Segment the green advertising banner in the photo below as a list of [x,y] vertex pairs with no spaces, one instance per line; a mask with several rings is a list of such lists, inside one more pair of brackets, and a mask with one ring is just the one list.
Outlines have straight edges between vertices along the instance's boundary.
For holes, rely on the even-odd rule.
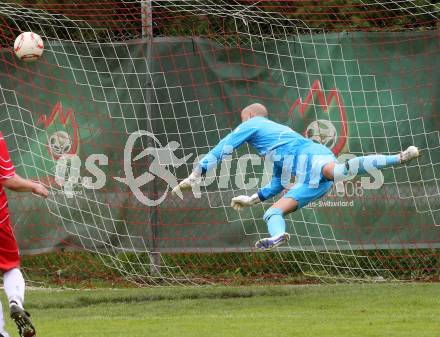
[[[184,199],[171,195],[169,186],[189,175],[197,157],[207,153],[219,140],[240,123],[239,111],[251,102],[266,104],[271,118],[330,148],[342,161],[350,156],[374,153],[396,153],[414,143],[425,153],[417,163],[384,170],[380,189],[367,189],[359,178],[339,185],[324,198],[289,216],[286,229],[293,235],[289,246],[304,249],[324,249],[419,248],[440,246],[440,203],[438,182],[440,163],[438,83],[439,79],[438,38],[435,32],[406,33],[350,33],[297,36],[284,40],[269,39],[240,47],[226,47],[214,41],[200,38],[157,38],[149,50],[147,41],[93,45],[89,44],[54,44],[47,47],[42,60],[28,64],[18,63],[9,50],[3,50],[0,66],[0,90],[1,128],[18,171],[22,176],[40,180],[51,186],[51,196],[46,201],[27,195],[9,193],[11,215],[23,253],[43,252],[62,247],[78,247],[109,252],[154,250],[164,252],[242,251],[251,249],[261,233],[268,232],[262,217],[271,201],[237,213],[229,206],[232,196],[254,193],[270,176],[262,158],[246,145],[206,180],[211,183],[201,189],[201,195],[184,194]],[[165,149],[168,157],[162,161],[159,153]],[[156,174],[160,166],[169,174]],[[366,177],[371,184],[375,177]]]

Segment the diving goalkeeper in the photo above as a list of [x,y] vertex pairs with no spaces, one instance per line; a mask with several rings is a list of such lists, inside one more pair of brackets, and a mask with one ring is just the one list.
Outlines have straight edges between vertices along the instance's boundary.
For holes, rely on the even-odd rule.
[[242,110],[241,117],[242,123],[234,130],[219,142],[195,167],[191,175],[174,187],[173,192],[189,190],[201,181],[201,177],[214,167],[227,155],[247,141],[262,156],[270,156],[274,162],[272,180],[251,196],[242,195],[232,198],[231,205],[237,211],[273,197],[285,189],[288,185],[292,176],[295,176],[295,182],[282,197],[266,211],[263,218],[267,224],[270,237],[258,240],[255,245],[259,250],[268,250],[286,242],[290,237],[286,230],[284,216],[325,195],[331,188],[335,181],[340,181],[371,172],[372,169],[380,169],[393,165],[404,163],[419,156],[419,151],[417,147],[411,146],[401,153],[393,155],[383,155],[379,154],[353,158],[343,163],[338,163],[332,152],[326,147],[302,136],[288,127],[269,120],[267,110],[263,105],[256,103],[248,106]]

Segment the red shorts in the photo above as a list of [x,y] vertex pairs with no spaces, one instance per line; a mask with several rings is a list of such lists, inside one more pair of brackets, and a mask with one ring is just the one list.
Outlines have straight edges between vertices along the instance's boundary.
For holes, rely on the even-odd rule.
[[9,270],[20,266],[20,261],[19,252],[16,240],[9,222],[9,217],[4,222],[0,224],[0,270],[4,272]]

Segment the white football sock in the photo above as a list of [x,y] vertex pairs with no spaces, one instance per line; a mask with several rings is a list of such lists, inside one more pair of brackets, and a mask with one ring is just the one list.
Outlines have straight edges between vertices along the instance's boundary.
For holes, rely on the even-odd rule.
[[5,335],[4,328],[5,323],[4,321],[3,310],[1,302],[0,303],[0,334],[1,332],[4,336]]
[[9,303],[16,302],[11,304],[16,304],[21,307],[23,307],[25,288],[25,282],[23,276],[21,272],[18,268],[14,268],[4,273],[3,278],[4,276],[4,290],[8,298]]

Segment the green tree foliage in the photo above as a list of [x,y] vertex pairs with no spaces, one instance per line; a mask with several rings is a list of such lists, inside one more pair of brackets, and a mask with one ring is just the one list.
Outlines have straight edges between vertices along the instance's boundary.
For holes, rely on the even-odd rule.
[[[275,1],[259,0],[222,0],[220,11],[217,0],[179,0],[159,1],[152,1],[152,18],[153,32],[155,36],[226,36],[236,33],[237,18],[242,17],[250,22],[256,19],[268,22],[276,21],[300,30],[324,31],[339,31],[418,30],[433,29],[437,28],[440,6],[433,0],[413,0],[409,1],[381,0],[283,0]],[[93,0],[8,0],[9,5],[17,4],[14,17],[0,14],[0,44],[9,46],[20,30],[26,29],[38,32],[41,28],[40,23],[46,24],[45,35],[71,40],[108,40],[115,41],[128,40],[141,37],[143,33],[142,27],[148,25],[149,21],[145,8],[146,1],[123,1],[105,0],[97,2]],[[36,10],[63,16],[76,22],[70,27],[64,28],[57,22],[40,22],[49,19],[33,18],[21,8]],[[273,34],[272,28],[258,32],[262,34]]]
[[[245,19],[251,21],[259,18],[263,20],[270,18],[271,22],[279,19],[281,23],[288,19],[292,20],[289,25],[296,24],[300,29],[309,28],[313,30],[338,31],[370,31],[389,30],[396,31],[416,29],[420,30],[437,28],[440,6],[433,1],[421,0],[410,1],[374,0],[361,1],[339,0],[315,1],[299,0],[293,1],[249,1],[223,0],[222,4],[223,12],[232,15],[195,15],[195,13],[203,11],[208,12],[213,9],[212,5],[213,1],[197,1],[199,11],[182,11],[181,2],[173,1],[166,5],[160,1],[155,2],[154,22],[156,35],[166,36],[181,35],[204,35],[227,34],[235,31],[236,18],[241,16]],[[185,1],[190,4],[196,1]],[[199,4],[205,4],[205,7]]]

